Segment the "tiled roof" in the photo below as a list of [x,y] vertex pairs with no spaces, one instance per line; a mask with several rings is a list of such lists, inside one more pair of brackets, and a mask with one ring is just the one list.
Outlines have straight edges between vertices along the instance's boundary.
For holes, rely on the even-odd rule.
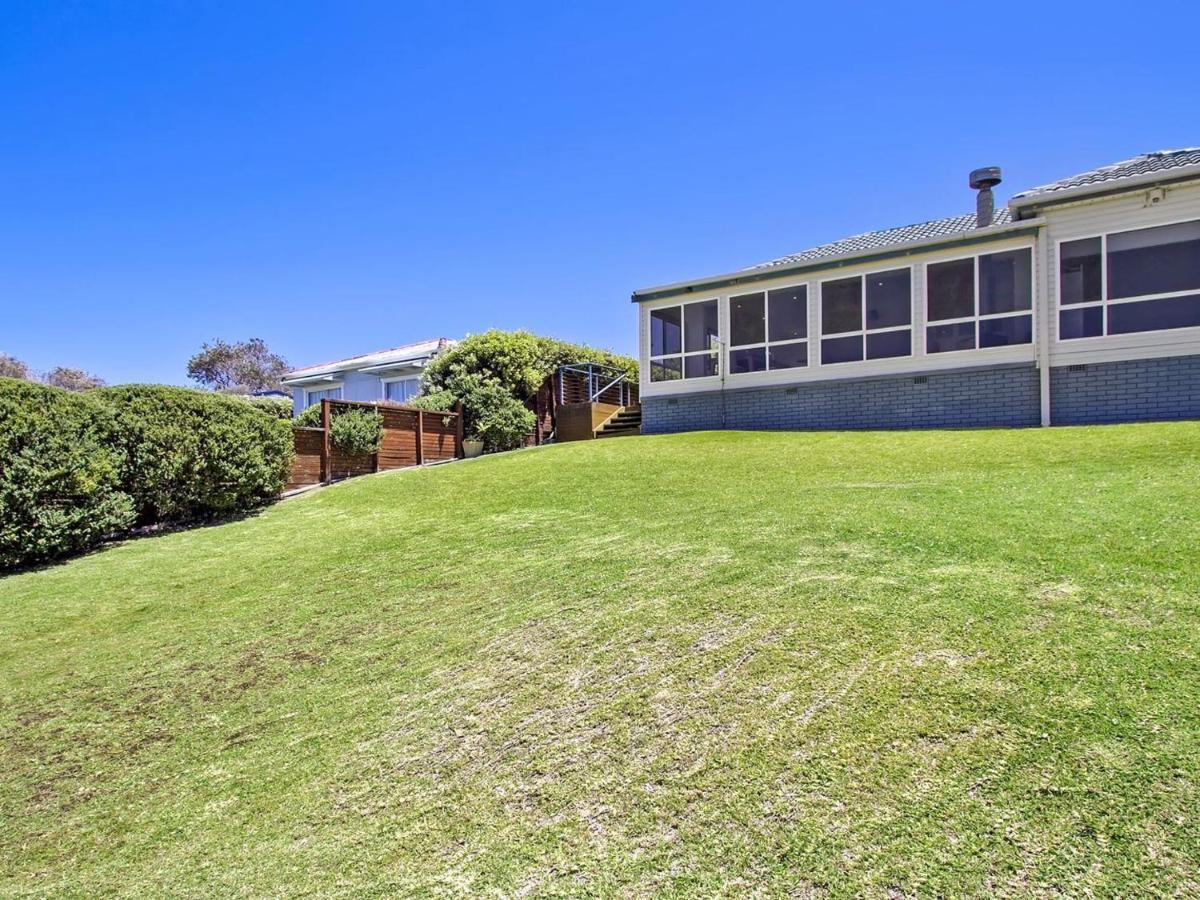
[[[869,232],[795,253],[749,267],[746,271],[792,265],[837,256],[946,237],[973,232],[976,227],[976,215],[972,213],[916,224]],[[995,212],[993,227],[1011,224],[1011,215],[1007,208],[1002,207]]]
[[344,359],[332,361],[289,371],[284,377],[287,380],[361,369],[406,361],[434,355],[441,349],[453,345],[454,341],[444,338],[438,338]]
[[1024,191],[1013,196],[1012,201],[1022,205],[1019,201],[1027,201],[1064,191],[1149,175],[1153,175],[1188,166],[1200,166],[1200,148],[1193,147],[1171,150],[1164,150],[1147,153]]

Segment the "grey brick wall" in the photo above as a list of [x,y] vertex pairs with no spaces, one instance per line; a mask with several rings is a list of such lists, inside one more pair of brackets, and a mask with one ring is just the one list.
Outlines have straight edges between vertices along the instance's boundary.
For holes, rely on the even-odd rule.
[[[1031,363],[942,373],[853,379],[784,387],[726,390],[724,400],[725,428],[755,430],[852,429],[1031,426],[1040,423],[1038,370]],[[664,433],[722,428],[722,397],[718,391],[667,398],[643,398],[643,433]]]
[[1200,355],[1091,364],[1079,367],[1056,367],[1051,370],[1051,419],[1054,424],[1063,425],[1200,418]]

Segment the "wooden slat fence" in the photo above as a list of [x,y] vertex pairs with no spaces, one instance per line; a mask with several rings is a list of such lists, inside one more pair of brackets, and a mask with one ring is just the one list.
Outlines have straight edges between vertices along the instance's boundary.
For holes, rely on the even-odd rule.
[[[324,400],[322,404],[322,428],[293,428],[295,455],[287,490],[358,475],[462,457],[462,405],[454,411],[428,411],[397,405]],[[376,409],[383,418],[383,436],[379,453],[353,456],[339,451],[329,438],[329,422],[338,412],[355,408]]]

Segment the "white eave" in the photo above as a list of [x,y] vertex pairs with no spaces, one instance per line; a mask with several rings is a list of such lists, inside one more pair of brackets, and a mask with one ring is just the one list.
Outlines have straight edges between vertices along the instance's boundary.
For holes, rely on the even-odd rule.
[[1034,191],[1025,196],[1016,195],[1010,199],[1008,206],[1015,214],[1018,209],[1053,205],[1085,199],[1092,195],[1109,195],[1152,187],[1159,184],[1185,182],[1200,179],[1200,166],[1194,165],[1165,170],[1049,191]]

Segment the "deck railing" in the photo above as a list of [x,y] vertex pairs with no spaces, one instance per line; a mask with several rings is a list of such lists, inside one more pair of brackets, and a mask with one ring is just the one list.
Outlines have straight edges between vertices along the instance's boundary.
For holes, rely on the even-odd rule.
[[574,402],[606,402],[621,406],[630,406],[637,401],[637,385],[631,381],[625,371],[615,367],[594,363],[575,363],[561,366],[558,371],[558,404]]

